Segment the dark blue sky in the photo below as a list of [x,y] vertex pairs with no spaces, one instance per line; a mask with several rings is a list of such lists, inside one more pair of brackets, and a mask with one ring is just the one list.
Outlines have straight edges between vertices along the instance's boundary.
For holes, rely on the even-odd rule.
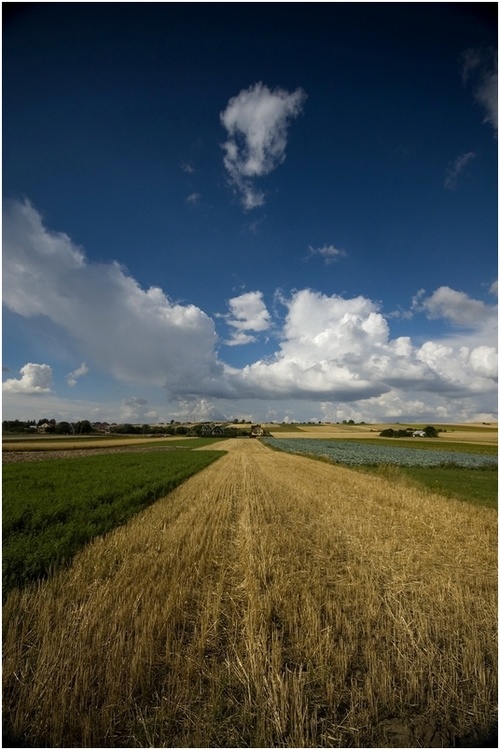
[[[3,188],[9,211],[4,222],[4,327],[5,407],[17,412],[49,408],[64,414],[88,408],[116,419],[124,412],[140,419],[191,413],[308,418],[423,416],[441,407],[444,418],[472,418],[495,409],[492,386],[492,316],[497,265],[496,3],[41,3],[20,5],[3,20]],[[108,357],[99,337],[111,336],[117,308],[144,345],[124,356]],[[97,304],[89,289],[100,268],[102,295],[110,301],[99,332],[89,309]],[[58,232],[66,235],[66,254],[51,265],[43,257]],[[76,247],[86,256],[79,274],[62,273],[61,269]],[[25,303],[41,294],[41,284],[27,284],[46,268],[45,295],[38,305]],[[410,337],[406,370],[394,342]],[[84,362],[86,370],[71,387],[65,376]],[[164,300],[151,305],[147,289],[160,288]],[[154,375],[148,376],[148,343],[155,351]],[[75,300],[73,309],[57,304],[57,295]],[[202,378],[185,377],[194,368],[206,371]],[[297,316],[307,293],[309,301],[299,322]],[[237,123],[231,135],[223,115]],[[199,348],[196,333],[211,346]],[[193,339],[180,333],[191,324]]]

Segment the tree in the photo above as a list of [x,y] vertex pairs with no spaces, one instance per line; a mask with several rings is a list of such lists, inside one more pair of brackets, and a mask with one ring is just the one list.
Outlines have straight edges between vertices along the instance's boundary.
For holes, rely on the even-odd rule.
[[380,434],[381,437],[404,438],[412,437],[412,430],[406,429],[399,429],[395,430],[392,428],[388,428],[381,431]]
[[124,434],[134,434],[136,433],[136,429],[134,425],[130,423],[124,423],[119,427],[121,427],[120,432]]
[[90,434],[92,431],[92,426],[88,420],[84,420],[73,423],[73,426],[75,434]]
[[394,437],[395,433],[393,428],[388,428],[381,431],[380,434],[381,437]]
[[29,431],[29,422],[25,423],[20,421],[16,419],[17,420],[4,420],[2,424],[2,428],[4,432],[23,433],[21,432]]
[[67,422],[66,421],[62,421],[57,424],[55,430],[56,434],[70,434],[72,433],[72,429],[71,425]]
[[423,431],[426,435],[426,437],[435,438],[439,437],[438,436],[438,430],[433,426],[429,425],[425,427]]

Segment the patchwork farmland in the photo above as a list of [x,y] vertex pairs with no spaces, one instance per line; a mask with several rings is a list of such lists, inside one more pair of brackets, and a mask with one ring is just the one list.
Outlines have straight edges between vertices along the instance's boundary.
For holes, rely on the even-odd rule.
[[[63,747],[445,747],[495,744],[497,689],[497,510],[435,494],[392,477],[362,473],[341,465],[273,450],[257,440],[229,439],[200,447],[226,453],[111,532],[93,539],[67,565],[40,582],[13,588],[4,601],[4,745]],[[166,456],[158,449],[158,463]]]

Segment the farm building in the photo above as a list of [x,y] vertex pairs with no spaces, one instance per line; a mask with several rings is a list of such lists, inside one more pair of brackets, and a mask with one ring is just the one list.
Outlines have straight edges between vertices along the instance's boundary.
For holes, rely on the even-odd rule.
[[251,427],[250,436],[254,438],[263,437],[264,433],[264,429],[259,425],[255,425]]
[[194,434],[198,434],[205,437],[210,436],[224,436],[223,427],[220,425],[215,425],[212,423],[204,423],[199,426],[196,426],[194,430]]

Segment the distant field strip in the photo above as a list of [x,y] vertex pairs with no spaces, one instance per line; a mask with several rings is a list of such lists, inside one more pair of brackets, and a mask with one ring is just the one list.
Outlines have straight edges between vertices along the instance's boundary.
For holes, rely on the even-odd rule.
[[[416,429],[422,428],[426,425],[410,425],[395,423],[397,424],[358,425],[265,425],[271,433],[281,438],[299,439],[307,437],[317,439],[340,439],[344,440],[368,438],[379,441],[378,433],[384,429],[391,427],[398,429],[409,427]],[[457,444],[464,442],[488,445],[498,445],[498,426],[460,425],[438,425],[437,429],[441,431],[440,439]],[[415,437],[414,442],[418,443],[420,439]]]
[[228,453],[116,530],[89,543],[69,567],[42,584],[11,592],[4,605],[3,714],[7,740],[20,746],[125,747],[445,747],[490,740],[497,714],[497,512],[396,485],[343,467],[270,450],[256,440],[225,440]]
[[114,438],[95,436],[89,439],[81,438],[41,436],[35,439],[31,438],[4,438],[2,442],[2,453],[36,451],[50,452],[66,451],[93,450],[97,452],[103,452],[107,449],[115,448],[140,447],[151,449],[161,446],[172,446],[195,447],[195,443],[199,445],[213,443],[215,438],[196,438],[178,437],[172,438],[130,437]]
[[497,465],[497,456],[474,452],[468,453],[461,450],[440,450],[438,446],[426,449],[398,447],[396,439],[393,445],[381,445],[355,442],[351,441],[311,439],[291,439],[273,438],[264,440],[268,445],[283,451],[294,453],[302,453],[315,456],[324,456],[335,462],[352,466],[359,465],[392,464],[399,466],[438,466],[451,463],[463,467],[472,468]]

